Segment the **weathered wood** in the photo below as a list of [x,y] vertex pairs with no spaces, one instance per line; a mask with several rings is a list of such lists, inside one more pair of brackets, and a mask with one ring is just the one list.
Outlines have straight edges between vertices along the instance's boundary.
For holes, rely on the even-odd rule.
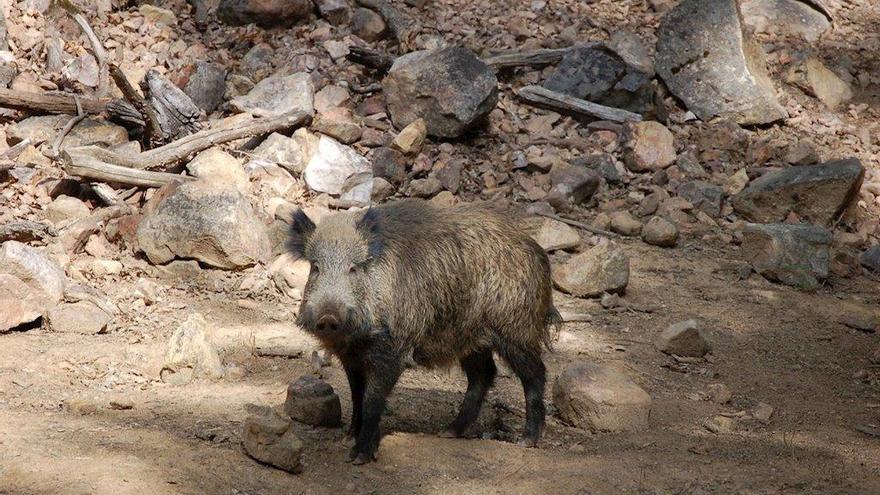
[[533,85],[524,87],[517,91],[517,95],[526,102],[535,106],[546,108],[563,113],[574,114],[575,116],[595,118],[617,122],[625,122],[629,121],[636,122],[643,120],[641,115],[621,109],[605,106],[546,89],[540,86]]
[[114,189],[105,183],[96,182],[91,184],[91,189],[105,205],[110,206],[119,204],[123,201],[119,197]]
[[302,125],[310,119],[309,115],[303,112],[265,119],[259,119],[231,128],[214,128],[201,131],[164,146],[130,156],[95,146],[85,146],[66,149],[63,153],[63,160],[66,171],[71,175],[106,182],[111,182],[144,187],[158,187],[173,180],[191,180],[192,178],[173,174],[158,172],[151,172],[144,169],[164,167],[174,164],[193,154],[219,144],[234,140],[265,134]]
[[109,69],[110,75],[126,99],[137,111],[141,118],[145,123],[143,137],[146,145],[150,147],[159,146],[166,142],[166,136],[159,124],[159,120],[156,111],[136,90],[120,68],[116,64],[111,64]]
[[[73,94],[47,93],[39,93],[0,88],[0,107],[33,112],[77,115],[77,104]],[[100,99],[81,96],[79,98],[84,112],[90,114],[99,114],[105,111],[111,99]]]
[[394,58],[389,55],[373,49],[362,47],[353,46],[349,48],[349,52],[346,56],[347,60],[376,70],[382,73],[387,72],[393,64]]
[[414,43],[415,38],[419,30],[418,26],[415,21],[410,18],[385,0],[354,0],[358,5],[374,11],[382,17],[388,27],[390,33],[398,42],[403,52],[409,52]]
[[98,96],[104,96],[109,88],[108,66],[107,61],[107,54],[105,49],[86,19],[81,13],[75,13],[71,10],[74,19],[83,31],[90,43],[92,48],[93,54],[98,64],[99,69],[98,74],[98,86],[96,90]]
[[505,68],[524,66],[540,66],[558,63],[571,48],[562,48],[560,49],[541,49],[522,51],[512,51],[483,58],[483,61],[495,71]]
[[4,159],[15,160],[26,148],[32,144],[32,140],[29,138],[25,138],[25,139],[14,145],[1,153],[0,154],[0,159]]
[[181,181],[194,180],[190,177],[169,173],[140,170],[104,162],[83,149],[88,147],[65,149],[62,155],[65,169],[69,175],[106,182],[145,187],[160,187],[165,184],[174,181]]
[[141,86],[149,102],[155,110],[159,126],[166,137],[172,140],[197,132],[201,129],[202,110],[192,101],[188,95],[166,78],[154,70],[149,70]]
[[614,238],[619,238],[620,236],[616,233],[597,228],[584,223],[558,216],[558,215],[541,212],[536,212],[537,215],[553,219],[598,235],[601,235]]

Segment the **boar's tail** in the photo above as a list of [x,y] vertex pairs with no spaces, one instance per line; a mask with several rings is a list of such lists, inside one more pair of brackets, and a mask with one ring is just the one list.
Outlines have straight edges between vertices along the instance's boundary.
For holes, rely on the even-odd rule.
[[547,311],[545,318],[545,327],[542,337],[543,343],[548,350],[552,352],[552,343],[557,337],[561,329],[563,318],[557,309],[551,305]]

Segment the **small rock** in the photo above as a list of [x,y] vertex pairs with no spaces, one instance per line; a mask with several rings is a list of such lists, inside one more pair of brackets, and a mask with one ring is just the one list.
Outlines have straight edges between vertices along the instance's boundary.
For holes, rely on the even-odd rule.
[[580,158],[575,160],[574,165],[583,165],[595,171],[610,184],[619,184],[623,179],[623,170],[618,168],[614,161],[614,158],[606,154],[595,154]]
[[729,195],[732,196],[736,195],[743,191],[749,182],[749,177],[745,168],[742,168],[727,178],[724,188],[724,192]]
[[399,132],[390,145],[391,148],[399,151],[405,155],[417,155],[422,149],[427,133],[426,125],[424,119],[420,118],[412,122]]
[[9,240],[0,245],[0,333],[20,325],[34,321],[61,300],[66,282],[64,271],[41,251],[17,241]]
[[271,74],[273,67],[272,63],[275,52],[273,46],[267,43],[257,43],[244,55],[239,65],[239,73],[246,75],[252,82],[260,82]]
[[779,34],[793,34],[802,36],[807,42],[816,42],[821,35],[831,27],[830,20],[822,13],[811,6],[809,2],[803,2],[799,0],[744,0],[741,4],[742,15],[745,23],[753,28],[757,33],[767,32]]
[[650,396],[627,376],[613,366],[582,363],[575,363],[566,367],[558,377],[553,388],[553,401],[563,421],[581,428],[595,432],[616,432],[639,431],[647,429],[652,403]]
[[305,375],[290,383],[287,389],[287,396],[284,406],[284,411],[288,416],[297,421],[314,426],[335,427],[341,425],[341,410],[340,399],[331,386],[322,380]]
[[226,89],[226,69],[221,65],[200,60],[186,69],[188,73],[182,88],[196,106],[209,113],[217,109],[223,100]]
[[860,262],[862,266],[876,273],[880,272],[880,245],[875,245],[863,252],[860,258]]
[[292,138],[276,133],[270,135],[251,153],[254,157],[276,164],[296,175],[302,174],[308,162],[316,152],[320,138],[317,134],[310,133],[307,129],[299,129],[294,133]]
[[601,182],[600,176],[592,170],[575,165],[551,171],[550,175],[551,189],[545,200],[557,209],[564,209],[569,206],[582,204],[593,196],[598,189]]
[[457,199],[454,194],[448,191],[441,191],[430,200],[431,203],[436,206],[441,208],[454,206],[457,202]]
[[393,185],[382,177],[374,177],[373,180],[371,197],[373,202],[381,202],[393,195],[395,190]]
[[752,412],[752,416],[756,419],[763,423],[768,425],[775,409],[770,405],[763,402],[759,402],[755,407]]
[[[86,118],[75,126],[65,137],[63,143],[67,147],[97,145],[105,147],[110,147],[128,142],[128,133],[125,128],[105,121],[91,118]],[[30,139],[33,143],[52,142],[70,119],[67,115],[46,115],[29,117],[9,126],[6,130],[7,140],[10,145],[14,145],[25,139]]]
[[400,151],[385,147],[380,147],[371,150],[369,157],[372,164],[372,172],[375,177],[381,177],[387,180],[393,184],[401,184],[407,177],[406,169],[408,164],[406,157]]
[[262,463],[293,473],[298,473],[302,471],[301,457],[305,447],[302,442],[295,434],[292,421],[281,417],[270,410],[261,415],[249,416],[245,421],[242,434],[244,449],[249,456]]
[[693,207],[706,213],[711,217],[716,218],[721,215],[724,192],[722,188],[713,184],[702,181],[691,181],[683,184],[679,187],[678,192],[679,196],[685,198]]
[[263,28],[281,27],[289,27],[300,21],[308,19],[313,7],[312,0],[220,0],[217,9],[217,17],[226,24],[234,26],[254,23]]
[[337,107],[326,111],[317,115],[312,124],[313,130],[331,137],[344,144],[350,144],[359,140],[363,132],[361,126],[356,122],[350,110],[341,107]]
[[387,33],[387,25],[380,15],[372,10],[364,8],[357,8],[352,15],[351,20],[351,29],[353,34],[366,41],[370,42],[382,39]]
[[193,313],[177,328],[169,341],[160,375],[163,382],[179,385],[185,384],[195,378],[204,377],[215,379],[223,377],[224,370],[217,351],[207,336],[208,324],[199,313]]
[[796,166],[813,165],[819,162],[819,156],[815,146],[812,142],[805,140],[799,140],[787,150],[784,159],[786,163]]
[[269,259],[270,245],[265,225],[257,215],[247,198],[239,190],[210,182],[194,181],[179,186],[158,204],[154,211],[147,213],[139,223],[137,231],[138,244],[153,264],[167,263],[176,257],[195,259],[212,266],[227,269],[241,269]]
[[616,233],[626,236],[638,236],[642,230],[642,223],[631,215],[628,211],[624,210],[612,212],[610,217],[611,221],[611,230]]
[[332,60],[337,61],[349,54],[349,44],[343,41],[336,40],[330,39],[332,40],[327,40],[322,43],[323,46]]
[[607,292],[621,294],[625,292],[629,279],[629,258],[618,248],[608,242],[603,242],[594,247],[575,256],[562,265],[553,265],[552,276],[555,285],[562,291],[578,297],[598,297]]
[[140,277],[137,281],[132,295],[137,298],[143,300],[146,306],[150,306],[158,301],[158,285],[154,282],[148,279]]
[[771,280],[804,289],[812,289],[817,287],[821,281],[827,278],[829,269],[829,249],[832,239],[831,231],[815,225],[787,224],[748,224],[744,230],[742,244],[742,254],[757,272]]
[[671,325],[665,330],[661,334],[655,342],[655,346],[662,352],[673,355],[687,357],[701,357],[709,352],[709,345],[703,337],[699,328],[699,323],[695,320],[688,320]]
[[232,187],[245,194],[249,191],[250,181],[241,164],[238,160],[218,147],[214,147],[201,152],[192,159],[186,166],[190,174],[206,182],[211,182]]
[[320,113],[324,113],[332,108],[340,106],[351,98],[347,89],[334,85],[327,85],[315,94],[314,101],[315,110]]
[[319,12],[320,16],[325,19],[331,24],[337,26],[348,24],[352,17],[352,10],[347,0],[314,0]]
[[411,197],[429,198],[439,193],[442,189],[442,185],[438,179],[431,177],[423,179],[417,179],[410,182],[407,192]]
[[715,383],[708,386],[709,394],[712,401],[717,404],[725,404],[729,403],[732,398],[732,393],[728,387],[724,384],[720,383]]
[[461,181],[463,165],[458,159],[450,162],[438,162],[433,165],[433,175],[440,181],[443,188],[453,194],[458,192],[461,185]]
[[307,260],[301,259],[294,259],[292,254],[288,253],[283,253],[270,265],[269,270],[270,275],[276,286],[283,294],[294,300],[300,300],[308,278],[310,269],[310,264]]
[[52,332],[67,333],[75,333],[87,335],[94,335],[104,332],[111,318],[107,313],[91,302],[85,301],[81,301],[73,303],[66,303],[56,306],[48,311],[46,316],[47,326]]
[[398,58],[382,82],[383,90],[391,120],[397,128],[402,128],[423,117],[429,135],[447,138],[456,138],[483,122],[491,110],[495,108],[498,97],[497,80],[493,71],[470,51],[461,47],[449,47],[437,49],[412,52]]
[[297,111],[304,112],[310,115],[314,113],[314,86],[309,73],[296,73],[288,76],[275,76],[264,79],[258,83],[254,87],[247,95],[233,98],[230,102],[230,107],[237,112],[249,113],[257,117],[274,117]]
[[654,171],[663,169],[675,162],[676,156],[672,133],[663,125],[654,121],[645,121],[627,125],[626,130],[626,144],[625,161],[629,169],[635,172]]
[[88,217],[91,213],[90,209],[84,202],[77,198],[64,195],[60,195],[47,206],[46,211],[47,219],[51,222],[56,225],[66,221],[83,219]]
[[735,432],[739,429],[739,424],[737,420],[733,418],[725,416],[717,415],[705,421],[703,425],[709,431],[716,434],[727,434]]
[[768,173],[751,182],[744,190],[732,198],[731,202],[735,210],[749,220],[762,223],[780,222],[785,220],[790,213],[795,213],[798,217],[811,223],[829,225],[841,215],[856,197],[866,170],[856,158],[832,161],[820,165],[792,167]]
[[354,149],[340,143],[334,139],[327,136],[320,136],[316,151],[305,167],[304,176],[306,184],[312,190],[340,196],[344,191],[346,182],[353,178],[359,178],[358,183],[362,185],[351,198],[367,204],[370,198],[372,187],[372,164]]
[[684,102],[688,109],[704,122],[716,117],[728,117],[743,125],[764,124],[787,118],[787,113],[776,97],[776,92],[768,72],[763,51],[753,36],[744,33],[738,0],[720,0],[709,2],[701,0],[683,0],[663,17],[658,30],[655,62],[657,72],[672,93]]
[[177,21],[175,14],[172,11],[149,4],[143,4],[139,6],[139,12],[143,15],[146,20],[155,23],[163,23],[169,26],[176,25]]
[[812,96],[814,96],[824,103],[831,110],[837,109],[842,104],[852,99],[853,92],[848,83],[843,80],[816,58],[809,58],[800,65],[796,65],[790,69],[786,75],[786,81],[797,86]]
[[642,240],[648,244],[663,247],[675,247],[679,236],[679,230],[675,224],[659,216],[654,216],[645,224],[641,231]]
[[540,223],[540,227],[532,237],[545,251],[566,250],[573,249],[580,245],[580,237],[577,231],[573,228],[562,222],[550,218],[546,218]]

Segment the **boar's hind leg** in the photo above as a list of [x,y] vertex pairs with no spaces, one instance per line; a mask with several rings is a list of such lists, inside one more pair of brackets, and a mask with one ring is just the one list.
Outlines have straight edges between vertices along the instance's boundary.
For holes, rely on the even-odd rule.
[[520,445],[527,447],[535,447],[543,431],[545,418],[545,407],[543,398],[546,378],[546,370],[541,358],[539,349],[530,349],[515,345],[508,344],[499,346],[499,352],[521,381],[524,389],[526,408],[526,422],[523,436],[519,442]]
[[363,363],[359,357],[345,355],[341,359],[349,384],[351,392],[352,410],[351,425],[347,433],[349,437],[356,438],[360,432],[362,423],[362,411],[365,386],[365,377],[363,367]]
[[471,423],[477,418],[486,394],[493,382],[497,371],[494,362],[491,349],[475,353],[461,359],[460,363],[467,376],[468,382],[468,387],[459,412],[456,418],[439,436],[449,438],[460,437]]
[[373,343],[367,355],[365,388],[362,409],[361,428],[351,455],[354,464],[358,465],[373,461],[380,441],[379,423],[388,397],[404,369],[403,360],[393,348],[389,340],[381,340]]

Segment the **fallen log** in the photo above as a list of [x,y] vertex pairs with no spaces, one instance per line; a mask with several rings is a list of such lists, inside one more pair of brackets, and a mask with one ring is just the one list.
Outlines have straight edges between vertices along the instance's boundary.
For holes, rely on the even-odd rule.
[[572,114],[579,117],[587,117],[618,122],[637,122],[643,120],[641,115],[621,109],[605,106],[546,89],[540,86],[531,85],[522,88],[515,93],[523,100],[532,105],[563,113]]
[[83,149],[89,147],[77,147],[79,148],[66,149],[63,153],[64,168],[69,175],[98,181],[143,187],[160,187],[170,182],[194,180],[192,177],[169,173],[140,170],[104,162]]
[[[75,95],[69,94],[37,93],[0,88],[0,107],[33,112],[77,115],[77,105]],[[90,114],[99,114],[105,111],[112,100],[108,99],[101,99],[78,96],[83,112]]]
[[502,69],[507,68],[523,66],[540,66],[553,64],[559,62],[570,49],[568,48],[562,48],[560,49],[541,49],[522,51],[512,51],[483,58],[484,62],[497,72]]
[[232,127],[217,126],[191,134],[169,144],[133,155],[123,154],[95,146],[85,146],[67,149],[77,157],[89,156],[105,163],[141,170],[163,168],[177,163],[194,154],[216,145],[235,140],[268,134],[277,131],[297,127],[308,123],[311,116],[303,111],[271,118],[258,119]]

